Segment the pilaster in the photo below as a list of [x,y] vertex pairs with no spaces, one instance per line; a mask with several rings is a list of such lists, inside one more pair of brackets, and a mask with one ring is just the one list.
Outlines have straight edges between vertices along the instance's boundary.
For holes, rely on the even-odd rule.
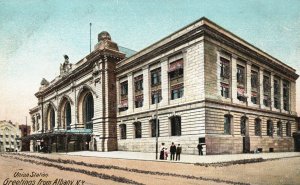
[[129,72],[127,76],[128,82],[128,108],[127,113],[132,113],[133,111],[134,104],[133,97],[133,75],[131,71],[130,74]]
[[149,108],[150,95],[149,94],[149,67],[147,64],[143,69],[143,99],[144,97],[143,104],[143,109],[148,110]]
[[272,71],[270,74],[270,82],[271,90],[270,88],[271,94],[270,109],[273,110],[275,110],[274,103],[274,74]]
[[169,88],[168,71],[168,60],[167,58],[163,58],[161,62],[161,80],[162,94],[162,98],[161,105],[164,106],[168,105],[169,101]]
[[233,55],[232,54],[231,67],[231,95],[232,103],[237,103],[239,102],[237,98],[237,75],[236,77],[237,71],[237,56]]
[[251,93],[252,95],[251,88],[251,62],[247,62],[246,67],[246,86],[247,102],[248,106],[252,106],[253,104],[251,100]]
[[264,100],[263,81],[264,70],[261,66],[259,69],[259,104],[260,108],[264,108],[263,100]]

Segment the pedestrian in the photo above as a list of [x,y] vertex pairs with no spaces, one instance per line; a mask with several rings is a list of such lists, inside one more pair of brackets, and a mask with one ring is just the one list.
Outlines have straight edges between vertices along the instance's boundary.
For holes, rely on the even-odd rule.
[[164,155],[165,155],[164,151],[165,149],[164,144],[163,142],[160,150],[160,155],[159,159],[162,160],[164,159]]
[[199,155],[203,155],[202,148],[203,150],[202,144],[199,143],[197,146],[198,149]]
[[164,149],[164,160],[167,160],[168,156],[168,150],[166,146]]
[[180,156],[182,149],[180,145],[179,143],[176,149],[176,162],[177,160],[180,161]]
[[175,155],[176,151],[176,146],[173,141],[172,144],[170,147],[170,154],[171,152],[170,160],[174,160]]

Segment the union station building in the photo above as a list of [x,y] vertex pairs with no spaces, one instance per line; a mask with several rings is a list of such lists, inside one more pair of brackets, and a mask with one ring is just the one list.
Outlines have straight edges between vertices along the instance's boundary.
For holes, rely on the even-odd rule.
[[168,146],[173,142],[181,145],[183,154],[197,154],[197,143],[202,142],[205,154],[239,153],[256,151],[267,152],[294,151],[296,143],[293,134],[297,132],[296,121],[296,80],[298,76],[293,68],[266,53],[225,29],[203,17],[140,51],[134,53],[127,49],[119,47],[111,38],[108,32],[101,32],[98,36],[98,42],[91,53],[79,61],[74,63],[69,62],[69,58],[65,54],[64,61],[60,66],[60,75],[56,77],[52,81],[42,80],[40,88],[35,95],[38,100],[38,105],[30,110],[33,134],[25,138],[31,140],[31,150],[52,152],[85,150],[102,151],[130,151],[155,152],[156,135],[159,143],[164,143]]

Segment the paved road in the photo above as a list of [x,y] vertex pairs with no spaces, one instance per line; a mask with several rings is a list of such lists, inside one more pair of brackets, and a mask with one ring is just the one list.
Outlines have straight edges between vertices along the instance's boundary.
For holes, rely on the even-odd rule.
[[[241,154],[219,155],[207,155],[203,156],[193,155],[181,155],[181,159],[180,162],[184,163],[210,163],[223,162],[239,160],[248,159],[262,158],[264,159],[285,158],[299,156],[300,158],[300,152],[284,152],[280,153],[270,153],[248,154]],[[155,153],[130,152],[119,151],[107,152],[84,151],[80,151],[78,152],[73,152],[67,153],[68,154],[66,155],[84,156],[101,157],[108,158],[129,159],[140,160],[144,160],[155,161]],[[180,161],[170,161],[173,162],[178,162]],[[62,154],[66,154],[66,153],[60,153]],[[168,162],[169,160],[171,158],[168,158]]]

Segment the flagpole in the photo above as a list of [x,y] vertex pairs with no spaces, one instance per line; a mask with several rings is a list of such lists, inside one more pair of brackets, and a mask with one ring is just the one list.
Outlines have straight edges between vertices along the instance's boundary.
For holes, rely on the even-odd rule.
[[90,23],[90,54],[91,52],[91,31],[92,23]]

